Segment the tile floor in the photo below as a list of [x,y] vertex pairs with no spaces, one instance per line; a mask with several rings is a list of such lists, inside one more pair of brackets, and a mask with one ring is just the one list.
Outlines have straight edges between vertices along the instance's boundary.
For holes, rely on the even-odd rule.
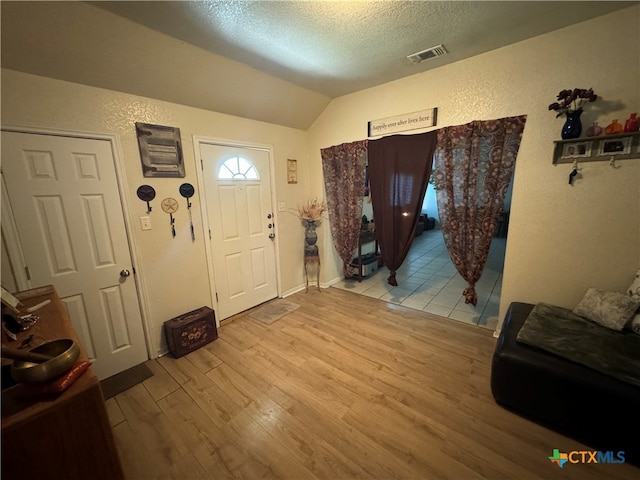
[[483,274],[476,287],[478,302],[476,307],[465,304],[462,292],[467,284],[457,272],[450,259],[440,229],[426,231],[415,239],[405,261],[395,275],[399,286],[393,287],[387,283],[388,268],[382,267],[360,283],[353,279],[343,279],[332,286],[407,307],[428,312],[485,328],[495,330],[497,324],[506,242],[506,238],[494,238]]

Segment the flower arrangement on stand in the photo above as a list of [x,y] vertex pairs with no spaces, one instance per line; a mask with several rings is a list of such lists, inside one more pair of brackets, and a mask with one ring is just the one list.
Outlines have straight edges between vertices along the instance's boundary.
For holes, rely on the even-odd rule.
[[592,88],[586,89],[576,88],[572,90],[561,90],[557,96],[557,101],[549,105],[548,109],[557,112],[556,117],[565,116],[566,120],[561,132],[561,137],[564,139],[578,138],[582,131],[582,126],[580,116],[583,112],[583,108],[586,103],[595,101],[598,97],[594,92]]
[[317,225],[322,219],[322,215],[326,210],[326,205],[324,201],[320,201],[316,198],[312,199],[308,199],[306,203],[301,206],[297,207],[298,217],[304,222],[302,223],[311,221],[318,222]]
[[304,253],[305,257],[318,256],[317,238],[316,227],[321,224],[323,214],[326,210],[326,203],[315,198],[313,199],[308,199],[306,203],[297,207],[297,214],[305,228],[305,242]]

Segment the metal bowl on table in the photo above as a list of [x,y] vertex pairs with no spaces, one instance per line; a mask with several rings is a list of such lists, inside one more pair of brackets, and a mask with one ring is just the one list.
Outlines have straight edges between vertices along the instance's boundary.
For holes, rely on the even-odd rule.
[[33,362],[26,360],[14,360],[11,370],[11,374],[15,381],[21,383],[38,383],[47,381],[55,378],[70,370],[80,355],[80,348],[78,344],[70,339],[59,339],[44,343],[39,346],[29,350],[29,353],[44,355],[51,358],[41,362]]

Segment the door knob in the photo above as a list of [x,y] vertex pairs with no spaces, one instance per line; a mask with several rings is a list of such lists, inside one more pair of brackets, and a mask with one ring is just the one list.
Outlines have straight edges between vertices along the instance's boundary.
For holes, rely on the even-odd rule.
[[130,271],[126,269],[122,269],[124,270],[121,270],[120,275],[121,277],[125,278],[130,276]]
[[270,233],[269,236],[269,238],[273,240],[274,238],[275,240],[275,235],[274,233]]

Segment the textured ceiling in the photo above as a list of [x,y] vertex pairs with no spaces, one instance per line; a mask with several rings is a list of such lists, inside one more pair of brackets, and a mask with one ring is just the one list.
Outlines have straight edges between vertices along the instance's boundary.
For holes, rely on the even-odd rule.
[[[350,93],[469,57],[598,16],[631,4],[623,2],[565,2],[417,1],[264,1],[171,2],[98,2],[100,7],[207,50],[238,60],[251,66],[309,89],[334,97]],[[410,63],[406,56],[442,43],[450,53],[446,57],[433,59],[418,66]]]
[[[338,2],[316,1],[227,1],[207,2],[173,1],[71,2],[2,2],[2,67],[159,99],[306,130],[332,98],[435,68],[639,3],[599,1],[540,2],[436,1],[380,1]],[[415,65],[405,59],[408,55],[442,43],[450,53]]]

